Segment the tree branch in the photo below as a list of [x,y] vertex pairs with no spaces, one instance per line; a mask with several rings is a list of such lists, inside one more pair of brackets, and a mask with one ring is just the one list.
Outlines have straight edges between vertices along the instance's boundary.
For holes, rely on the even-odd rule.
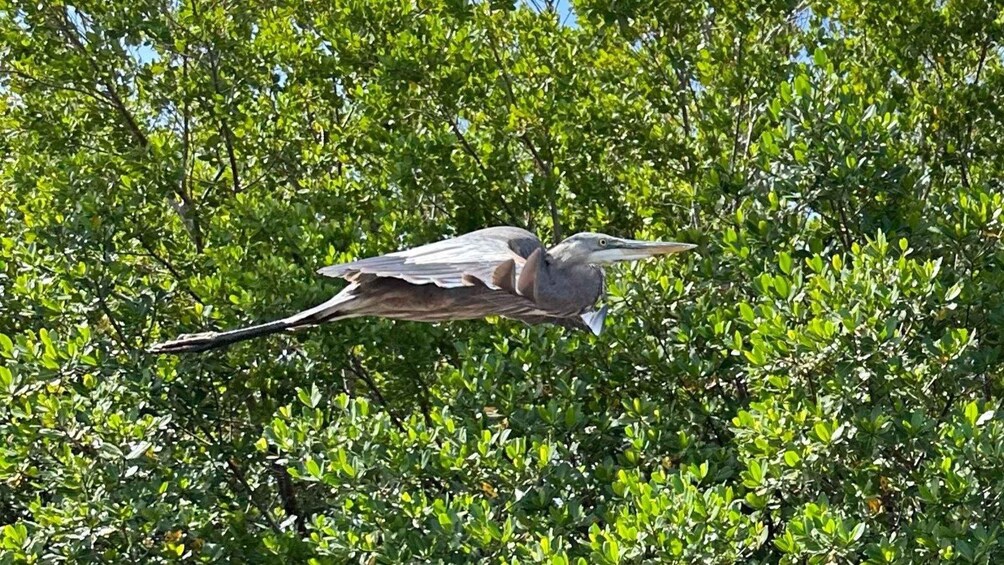
[[[559,212],[557,206],[557,183],[553,176],[553,168],[545,162],[525,130],[517,136],[517,137],[531,155],[538,171],[546,180],[545,184],[548,192],[548,202],[552,223],[554,244],[560,242],[562,238],[562,229]],[[512,106],[516,106],[517,101],[513,89],[512,83],[494,40],[494,35],[489,31],[488,35],[490,48],[504,84],[506,93]]]
[[148,144],[148,139],[110,81],[106,77],[90,54],[71,22],[65,8],[58,10],[61,17],[57,19],[59,27],[67,38],[80,53],[86,61],[95,77],[105,88],[107,92],[101,94],[108,99],[124,121],[127,127],[137,143],[142,148],[146,148]]
[[272,462],[271,467],[272,473],[277,483],[278,491],[285,513],[291,516],[295,516],[295,522],[297,530],[302,537],[307,537],[306,519],[297,499],[295,490],[289,475],[288,471],[276,462]]
[[[733,146],[730,161],[729,170],[730,174],[734,173],[736,164],[740,141],[740,131],[742,118],[745,112],[746,100],[746,88],[741,88],[739,96],[739,102],[735,122],[733,136]],[[743,79],[744,47],[745,36],[740,34],[739,41],[736,65],[736,69],[745,85],[745,80]]]
[[168,271],[179,285],[182,290],[194,300],[198,303],[205,305],[205,301],[200,297],[189,287],[184,283],[185,277],[175,268],[171,262],[157,254],[151,245],[142,238],[136,237],[147,254]]
[[[217,116],[215,110],[210,106],[212,112],[219,123],[224,142],[232,177],[233,189],[234,194],[241,192],[241,186],[234,146],[234,139],[233,134],[226,119],[222,117]],[[214,92],[219,95],[223,94],[220,87],[218,63],[218,54],[214,52],[210,57],[210,67]]]
[[0,74],[5,74],[18,77],[32,82],[53,90],[61,90],[69,92],[73,92],[87,96],[99,103],[111,106],[112,102],[105,94],[97,90],[91,90],[53,83],[43,79],[38,78],[30,74],[20,70],[11,68],[12,69],[0,69]]
[[[149,139],[140,127],[138,122],[128,108],[114,86],[101,70],[96,61],[92,56],[70,20],[65,8],[59,9],[56,19],[56,26],[85,60],[97,81],[105,88],[106,92],[95,91],[111,105],[125,123],[138,147],[145,150],[149,144]],[[203,245],[200,226],[196,220],[186,216],[185,211],[195,217],[195,207],[189,194],[185,191],[176,189],[175,192],[183,202],[183,207],[175,207],[176,211],[186,225],[191,221],[193,242],[200,253],[203,249]]]
[[[464,150],[475,162],[482,176],[486,182],[490,182],[491,178],[487,168],[482,160],[461,130],[457,121],[452,118],[450,113],[444,107],[441,111],[444,120],[445,119]],[[499,202],[510,221],[517,222],[518,217],[511,208],[504,198],[500,198]],[[441,107],[445,105],[440,101]]]
[[[248,492],[250,501],[272,528],[276,532],[281,534],[282,530],[270,513],[257,499],[255,490],[250,485],[242,469],[231,455],[226,458],[227,465],[233,475],[241,486]],[[214,444],[219,448],[219,444],[213,439]],[[204,433],[209,433],[208,430],[203,429]]]
[[[190,175],[189,162],[194,170],[194,159],[190,159],[191,147],[191,135],[190,128],[191,116],[189,99],[186,92],[183,92],[182,113],[182,173],[180,181],[181,192],[190,194],[190,185],[189,181]],[[187,90],[188,80],[188,58],[187,54],[182,54],[182,88]]]
[[[232,454],[227,453],[219,438],[202,422],[193,420],[196,426],[209,440],[210,444],[226,456],[226,464],[232,475],[236,481],[248,494],[248,498],[251,503],[258,511],[276,533],[282,534],[283,530],[275,520],[267,508],[258,500],[257,493],[251,486],[244,471],[237,462]],[[195,416],[195,410],[188,409],[191,414]]]
[[390,410],[388,403],[371,377],[366,369],[362,366],[361,362],[354,353],[350,353],[348,358],[349,362],[348,368],[356,377],[365,382],[372,392],[376,399],[388,414],[392,421],[399,431],[404,431],[402,423]]
[[[961,154],[962,167],[960,168],[961,180],[964,187],[970,188],[970,162],[969,155],[972,150],[972,135],[975,119],[968,113],[964,143]],[[986,59],[991,40],[992,39],[988,36],[983,43],[974,79],[973,86],[974,89],[979,87],[982,72]]]
[[444,116],[458,140],[461,144],[465,151],[475,162],[485,178],[489,178],[489,176],[486,168],[480,157],[468,141],[466,137],[459,128],[457,122],[448,116]]
[[122,327],[112,313],[107,303],[107,294],[103,291],[102,287],[98,281],[91,281],[93,288],[98,300],[98,304],[99,308],[103,314],[108,320],[114,331],[121,345],[127,349],[132,349]]

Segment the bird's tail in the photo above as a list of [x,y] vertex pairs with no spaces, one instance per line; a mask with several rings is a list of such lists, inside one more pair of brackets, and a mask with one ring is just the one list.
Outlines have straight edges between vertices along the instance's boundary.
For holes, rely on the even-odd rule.
[[275,333],[313,326],[320,323],[353,316],[351,308],[346,307],[346,303],[352,301],[355,297],[353,292],[358,285],[352,284],[330,300],[319,305],[285,318],[244,328],[221,332],[207,332],[183,335],[173,340],[156,344],[150,348],[149,352],[157,354],[168,353],[195,353],[226,346],[238,342]]

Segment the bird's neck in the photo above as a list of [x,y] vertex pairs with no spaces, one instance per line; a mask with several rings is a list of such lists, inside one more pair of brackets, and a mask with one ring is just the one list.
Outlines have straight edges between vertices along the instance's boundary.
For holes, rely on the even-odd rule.
[[544,267],[553,277],[562,272],[566,276],[573,273],[581,273],[598,269],[599,267],[582,260],[582,257],[577,254],[564,254],[560,253],[556,254],[549,252],[544,259]]
[[585,264],[582,260],[581,254],[574,253],[572,248],[563,244],[558,244],[547,251],[546,257],[548,264],[557,267],[575,266]]

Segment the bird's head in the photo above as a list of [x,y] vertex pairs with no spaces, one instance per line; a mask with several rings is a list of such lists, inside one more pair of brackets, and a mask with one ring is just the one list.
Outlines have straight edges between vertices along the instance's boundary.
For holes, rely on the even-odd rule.
[[591,232],[582,232],[569,237],[549,250],[549,254],[563,262],[599,265],[606,265],[624,261],[633,261],[663,255],[682,252],[697,247],[692,244],[672,242],[632,240]]

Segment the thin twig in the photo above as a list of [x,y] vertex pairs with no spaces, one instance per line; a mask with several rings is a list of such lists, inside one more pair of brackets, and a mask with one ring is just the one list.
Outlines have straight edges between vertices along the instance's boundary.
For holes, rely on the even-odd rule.
[[166,259],[155,252],[151,245],[141,238],[137,239],[148,255],[165,268],[173,277],[179,285],[180,288],[195,301],[205,306],[206,302],[184,283],[185,277]]
[[349,358],[349,370],[358,378],[367,384],[376,399],[385,410],[399,431],[405,431],[401,422],[390,410],[390,407],[384,397],[366,369],[362,366],[361,362],[355,354],[350,353]]
[[[729,170],[730,174],[734,174],[740,141],[740,130],[742,118],[745,112],[746,100],[746,88],[741,88],[739,96],[739,101],[733,135],[733,146],[730,159]],[[743,68],[745,47],[745,35],[740,35],[738,40],[736,69],[745,85]]]
[[127,127],[141,148],[146,148],[148,144],[148,139],[139,126],[136,120],[126,106],[113,85],[106,77],[90,54],[75,28],[69,20],[69,16],[65,9],[59,9],[59,13],[62,17],[57,19],[60,28],[69,41],[76,47],[86,61],[97,80],[105,87],[106,91],[103,95],[107,97],[126,123]]
[[[559,212],[557,206],[557,183],[553,176],[553,168],[546,163],[525,130],[517,136],[517,137],[531,155],[537,169],[547,180],[546,184],[548,191],[549,209],[552,221],[553,239],[556,244],[562,239],[562,229]],[[489,45],[505,87],[505,91],[511,105],[516,106],[517,102],[511,80],[497,48],[493,34],[489,31]]]
[[100,281],[94,280],[90,280],[93,290],[98,299],[98,306],[102,313],[107,318],[115,333],[121,345],[127,349],[132,349],[122,327],[111,311],[107,303],[107,295],[104,291]]
[[[271,514],[258,499],[256,491],[251,486],[244,471],[237,462],[232,454],[227,454],[227,451],[217,436],[201,421],[196,421],[193,417],[193,422],[206,436],[214,447],[222,452],[226,457],[226,463],[231,473],[238,483],[241,486],[247,491],[249,500],[255,507],[276,533],[282,534],[283,531]],[[192,416],[195,416],[195,410],[190,410]]]
[[[56,25],[85,60],[96,80],[105,88],[106,92],[100,93],[121,117],[139,148],[146,149],[149,144],[148,138],[140,127],[139,123],[130,111],[112,83],[101,70],[70,20],[69,15],[65,8],[60,8],[56,19]],[[182,202],[183,206],[175,208],[184,223],[192,222],[193,230],[192,237],[198,251],[202,251],[201,231],[197,221],[186,216],[183,210],[194,217],[195,213],[195,207],[189,195],[183,190],[175,190]]]
[[[249,483],[243,471],[232,456],[228,456],[226,460],[228,468],[239,483],[249,494],[249,499],[263,517],[267,520],[274,531],[281,534],[282,530],[269,511],[257,500],[256,493]],[[219,448],[219,443],[216,447]]]
[[[456,119],[455,121],[444,107],[441,112],[444,120],[446,120],[454,134],[457,138],[465,152],[474,160],[482,176],[486,182],[490,182],[491,178],[487,168],[482,160],[468,140],[466,136],[460,129]],[[518,216],[511,208],[508,203],[504,198],[500,198],[499,202],[510,221],[518,221]]]
[[65,85],[56,84],[43,79],[38,78],[26,72],[15,69],[1,69],[0,73],[19,77],[25,80],[28,80],[50,89],[73,92],[87,96],[102,104],[112,106],[112,101],[102,92],[95,90],[91,90]]
[[[216,117],[221,129],[228,160],[232,174],[233,192],[238,193],[242,191],[240,180],[234,146],[234,141],[233,134],[226,119],[222,117],[217,116],[215,110],[210,106],[210,112]],[[219,76],[219,58],[218,53],[214,52],[210,59],[210,68],[214,91],[216,94],[223,95],[220,85]]]
[[307,537],[306,519],[297,499],[294,487],[287,470],[274,461],[271,466],[272,473],[277,483],[278,491],[284,510],[288,515],[295,516],[295,523],[298,531],[302,537]]
[[[960,170],[962,184],[966,189],[970,188],[969,154],[972,152],[972,134],[975,121],[973,115],[967,114],[967,119],[966,130],[963,149],[961,153],[962,166]],[[974,78],[973,87],[975,89],[979,87],[982,72],[991,41],[989,35],[985,40],[982,46],[979,60]]]
[[465,136],[459,128],[457,122],[448,116],[444,116],[458,140],[468,154],[475,162],[485,178],[489,178],[488,172],[483,162],[480,157],[468,141]]

